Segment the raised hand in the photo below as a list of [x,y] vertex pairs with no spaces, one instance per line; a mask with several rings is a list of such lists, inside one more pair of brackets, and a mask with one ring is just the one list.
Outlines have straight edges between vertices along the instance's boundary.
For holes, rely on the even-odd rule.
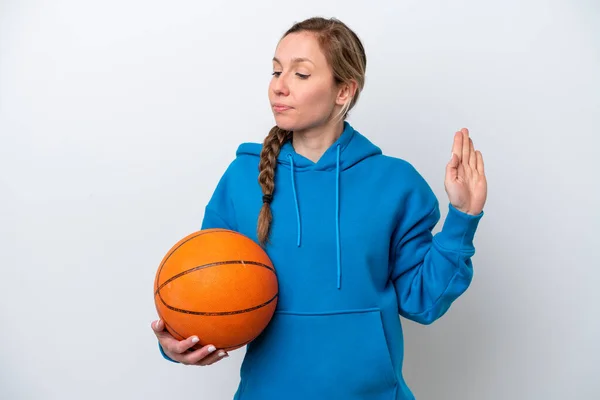
[[480,214],[483,209],[487,195],[487,183],[485,175],[483,158],[481,152],[474,149],[473,142],[469,135],[468,129],[464,128],[455,133],[451,161],[446,165],[445,189],[451,204],[459,210],[467,214],[476,215]]

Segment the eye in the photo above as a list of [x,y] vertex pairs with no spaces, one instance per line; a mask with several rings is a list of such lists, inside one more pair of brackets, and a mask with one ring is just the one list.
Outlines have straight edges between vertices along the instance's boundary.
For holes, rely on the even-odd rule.
[[301,78],[299,79],[309,79],[307,78],[311,75],[300,74],[302,73],[296,73],[297,76]]
[[279,77],[281,73],[280,71],[275,71],[271,74],[274,76]]

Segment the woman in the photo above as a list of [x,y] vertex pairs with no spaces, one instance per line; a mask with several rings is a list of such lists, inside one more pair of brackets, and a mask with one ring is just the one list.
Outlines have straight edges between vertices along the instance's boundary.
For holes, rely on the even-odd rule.
[[[403,335],[398,315],[427,325],[441,317],[472,282],[473,237],[483,212],[487,188],[481,152],[475,151],[467,129],[456,132],[444,183],[449,199],[449,211],[441,232],[431,235],[440,217],[438,200],[420,174],[406,161],[386,155],[344,120],[348,112],[356,103],[365,80],[366,56],[360,40],[343,22],[314,18],[296,24],[280,39],[273,62],[273,77],[268,91],[276,123],[262,144],[243,143],[218,185],[205,211],[202,228],[223,228],[236,230],[263,244],[277,270],[280,290],[277,310],[265,332],[248,345],[235,398],[243,400],[322,399],[366,400],[415,398],[402,377]],[[166,332],[161,320],[152,323],[164,356],[170,360],[192,365],[210,365],[227,355],[209,345],[194,351],[186,351],[199,340],[194,337],[179,342]]]

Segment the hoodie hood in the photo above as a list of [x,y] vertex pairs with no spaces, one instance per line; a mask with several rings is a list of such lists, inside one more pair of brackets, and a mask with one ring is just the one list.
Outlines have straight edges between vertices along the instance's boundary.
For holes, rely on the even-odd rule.
[[[365,137],[357,131],[345,120],[343,131],[339,138],[328,148],[316,163],[297,153],[294,149],[293,144],[289,141],[284,144],[281,149],[278,158],[278,167],[283,166],[289,168],[294,167],[295,172],[312,171],[327,171],[336,170],[338,166],[337,163],[338,150],[340,155],[339,167],[342,171],[347,169],[369,157],[382,154],[381,149],[373,144]],[[262,144],[256,143],[242,143],[237,150],[237,156],[244,155],[256,156],[259,157],[262,150]]]
[[[336,174],[336,203],[335,214],[330,221],[335,224],[337,252],[337,288],[341,289],[342,267],[341,262],[342,244],[340,240],[340,217],[339,213],[340,197],[340,185],[344,183],[341,179],[341,172],[370,157],[382,154],[381,149],[373,144],[345,121],[343,131],[339,138],[328,148],[316,163],[297,153],[290,141],[283,144],[277,160],[279,171],[281,167],[288,169],[293,191],[293,196],[296,213],[297,235],[297,246],[301,247],[302,227],[301,211],[298,202],[298,191],[303,189],[296,187],[295,174],[307,171],[331,171]],[[242,143],[237,150],[237,156],[247,155],[259,157],[262,150],[262,144],[252,143]]]

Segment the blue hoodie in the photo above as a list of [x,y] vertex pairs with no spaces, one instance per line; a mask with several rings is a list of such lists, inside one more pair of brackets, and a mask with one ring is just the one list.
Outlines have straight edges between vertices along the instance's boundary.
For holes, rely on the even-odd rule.
[[[440,218],[439,204],[430,187],[412,165],[403,160],[383,155],[380,150],[345,121],[342,135],[316,163],[296,153],[290,141],[283,146],[278,157],[273,198],[271,205],[273,216],[270,241],[266,249],[278,273],[279,295],[277,309],[270,323],[260,336],[250,343],[240,371],[241,380],[234,399],[241,400],[338,400],[402,400],[415,399],[402,376],[403,352],[403,334],[399,315],[422,324],[429,324],[444,315],[453,301],[468,288],[473,274],[471,259],[475,251],[472,241],[482,213],[476,216],[465,214],[450,205],[441,233],[431,234]],[[222,177],[206,208],[202,228],[224,228],[237,231],[257,241],[256,230],[258,215],[262,205],[262,192],[257,180],[262,144],[244,143],[239,146],[236,157]]]

